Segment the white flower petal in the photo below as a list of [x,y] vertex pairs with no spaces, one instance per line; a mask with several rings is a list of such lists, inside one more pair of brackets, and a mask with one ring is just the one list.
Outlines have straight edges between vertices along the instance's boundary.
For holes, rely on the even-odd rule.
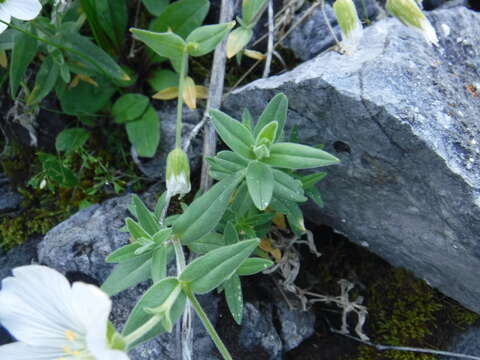
[[[0,4],[0,20],[1,20],[7,23],[10,23],[11,17],[9,13],[5,10],[2,4]],[[1,33],[7,29],[8,25],[5,24],[0,22],[0,33]]]
[[70,286],[67,280],[59,272],[44,266],[30,265],[17,268],[13,270],[14,277],[6,278],[2,283],[2,289],[0,293],[0,321],[12,334],[17,339],[30,345],[44,345],[47,340],[49,345],[56,346],[63,342],[65,338],[65,330],[70,330],[77,333],[84,333],[85,329],[72,309],[71,305],[74,300]]
[[31,20],[38,16],[42,8],[40,2],[37,0],[6,0],[3,4],[4,9],[13,17],[22,20]]
[[26,344],[18,342],[0,346],[0,359],[5,360],[44,360],[61,359],[65,355],[60,348],[40,347],[30,346]]

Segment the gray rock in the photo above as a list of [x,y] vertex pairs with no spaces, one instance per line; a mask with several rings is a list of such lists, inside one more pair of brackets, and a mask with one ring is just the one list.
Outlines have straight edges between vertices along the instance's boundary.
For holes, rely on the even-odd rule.
[[303,142],[311,144],[324,144],[326,150],[335,154],[341,159],[341,165],[326,168],[329,174],[320,186],[326,205],[323,211],[313,206],[308,207],[306,214],[312,221],[330,225],[356,242],[368,247],[394,265],[406,267],[438,289],[474,311],[480,312],[480,279],[477,274],[480,264],[480,146],[479,120],[480,116],[480,14],[462,7],[432,11],[429,16],[437,31],[440,42],[439,48],[431,46],[415,31],[402,25],[393,18],[381,20],[367,29],[357,52],[350,56],[328,52],[283,75],[257,81],[237,91],[228,100],[224,110],[238,117],[246,103],[254,114],[259,114],[271,97],[282,90],[290,99],[289,125],[299,124],[299,135]]
[[[49,231],[38,247],[39,259],[40,263],[50,266],[64,273],[72,280],[81,280],[101,284],[112,270],[112,265],[104,263],[105,257],[114,250],[128,243],[128,234],[118,231],[123,225],[132,196],[128,195],[108,200],[101,204],[92,206],[79,212]],[[266,353],[270,359],[280,359],[283,352],[291,349],[313,333],[314,314],[301,315],[290,312],[281,304],[275,305],[271,302],[265,301],[247,305],[245,310],[244,325],[240,331],[239,342],[242,353],[252,354],[252,344]],[[178,351],[175,333],[161,335],[131,352],[131,360],[177,359]],[[120,330],[138,299],[150,286],[148,282],[123,292],[113,298],[113,307],[111,318],[116,328]],[[213,343],[197,317],[194,321],[194,359],[202,360],[209,359],[220,359]],[[198,297],[213,324],[217,324],[220,296],[213,294]],[[280,319],[286,319],[278,332],[273,322],[276,310]],[[152,192],[144,197],[147,203],[154,203]],[[235,349],[239,344],[234,343]]]
[[[289,35],[283,42],[284,46],[291,49],[294,53],[296,57],[304,61],[312,58],[335,44],[334,39],[329,30],[324,17],[320,8],[317,8],[296,28]],[[375,19],[378,14],[378,8],[374,0],[355,0],[358,14],[361,19],[369,22]],[[332,7],[328,2],[325,6],[325,11],[337,38],[341,39],[340,30]],[[296,16],[292,23],[294,24],[299,21],[308,9],[307,7]]]
[[[453,339],[452,343],[448,349],[448,351],[463,354],[474,356],[480,356],[480,328],[477,326],[472,326],[464,332]],[[445,357],[445,360],[457,360],[457,357]]]
[[[168,153],[175,147],[176,117],[176,107],[167,105],[157,112],[161,122],[161,126],[160,143],[155,155],[151,159],[141,158],[137,164],[140,170],[148,177],[158,179],[165,179],[165,173],[166,160]],[[184,107],[183,124],[183,128],[182,133],[184,137],[189,134],[196,124],[200,122],[202,115],[200,110],[191,111]],[[199,165],[202,151],[201,150],[202,132],[192,142],[188,154],[190,161],[190,166],[192,171],[196,169]]]
[[315,314],[311,311],[297,311],[291,310],[286,302],[281,300],[276,302],[276,312],[280,325],[280,334],[283,344],[283,351],[289,351],[296,348],[306,339],[314,335],[315,329]]
[[16,192],[11,190],[9,180],[4,174],[0,173],[0,214],[10,212],[17,209],[20,205],[20,204],[23,199],[21,195]]

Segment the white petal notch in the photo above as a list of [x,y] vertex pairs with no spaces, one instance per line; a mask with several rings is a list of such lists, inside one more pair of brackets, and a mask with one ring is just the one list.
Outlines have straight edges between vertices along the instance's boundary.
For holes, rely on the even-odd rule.
[[8,27],[6,23],[10,23],[11,17],[16,18],[20,20],[25,20],[27,21],[32,20],[37,17],[40,13],[42,6],[39,0],[0,0],[0,20],[4,21],[0,23],[0,34]]
[[107,336],[108,320],[111,309],[111,301],[107,295],[96,286],[79,282],[75,283],[71,286],[66,278],[56,270],[40,265],[29,265],[13,269],[13,277],[9,277],[3,280],[0,292],[0,322],[18,341],[14,343],[0,346],[0,360],[49,360],[53,359],[124,360],[129,359],[124,349],[112,349]]

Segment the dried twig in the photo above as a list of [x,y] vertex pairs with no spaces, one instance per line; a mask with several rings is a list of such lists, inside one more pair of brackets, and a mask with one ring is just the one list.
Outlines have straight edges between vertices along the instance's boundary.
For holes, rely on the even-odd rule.
[[273,0],[269,0],[268,5],[268,47],[266,57],[265,65],[263,74],[263,78],[269,77],[271,65],[273,52],[274,51],[273,47],[274,43],[274,19],[273,4]]

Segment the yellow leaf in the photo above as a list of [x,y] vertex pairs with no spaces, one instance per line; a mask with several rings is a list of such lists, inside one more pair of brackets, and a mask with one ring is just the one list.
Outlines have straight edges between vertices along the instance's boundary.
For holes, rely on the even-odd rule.
[[178,97],[178,87],[169,87],[158,92],[152,96],[152,98],[162,100],[169,100],[174,99]]
[[197,85],[195,88],[196,90],[197,99],[208,99],[208,88],[204,86]]
[[185,81],[185,85],[183,94],[183,98],[187,106],[192,110],[196,109],[196,98],[197,100],[196,88],[195,84],[192,78],[190,77],[186,77]]
[[287,227],[284,215],[280,213],[276,213],[275,216],[272,221],[278,228],[283,229],[287,229]]
[[245,49],[244,51],[244,55],[250,58],[257,60],[263,60],[267,57],[264,54],[258,51]]
[[83,81],[92,85],[96,87],[98,87],[98,83],[90,77],[87,75],[81,74],[77,74],[71,82],[69,86],[70,89],[75,87],[78,86],[79,82],[82,81]]
[[280,249],[276,248],[274,248],[271,239],[267,238],[263,238],[265,239],[262,239],[259,245],[260,248],[265,251],[269,253],[274,259],[277,263],[281,261],[282,255]]
[[0,66],[4,68],[7,68],[8,66],[8,59],[5,51],[3,50],[1,50],[0,53]]

